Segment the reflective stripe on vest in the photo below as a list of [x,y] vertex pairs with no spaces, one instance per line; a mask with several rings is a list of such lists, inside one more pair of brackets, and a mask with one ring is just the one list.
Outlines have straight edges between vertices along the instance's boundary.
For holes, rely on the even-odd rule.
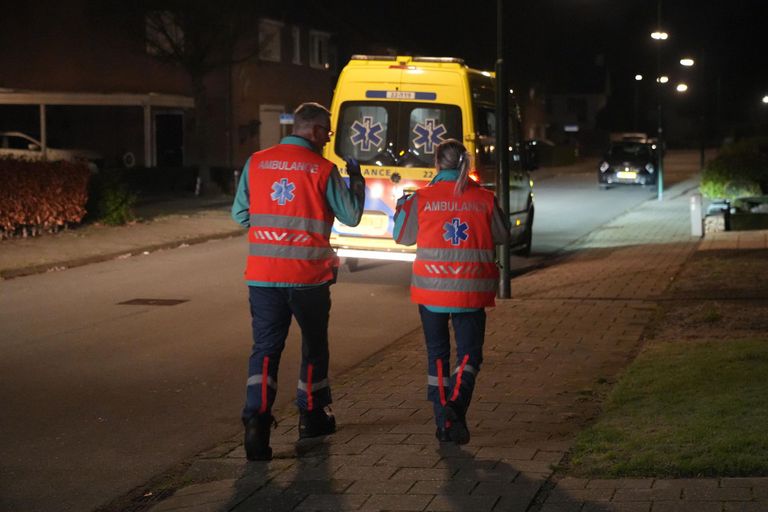
[[284,258],[302,260],[313,260],[333,258],[335,253],[330,247],[308,247],[288,245],[256,244],[251,243],[249,249],[250,256],[263,256],[277,258]]
[[475,249],[430,248],[417,248],[416,257],[421,260],[438,261],[467,262],[474,262],[491,263],[495,262],[495,250]]
[[487,269],[480,265],[474,265],[469,263],[461,265],[441,264],[423,264],[424,269],[431,274],[435,274],[462,277],[468,275],[487,274]]
[[420,276],[413,274],[411,282],[412,286],[426,290],[445,291],[472,292],[495,292],[497,284],[496,279],[456,279],[434,278]]
[[330,236],[332,225],[321,220],[279,215],[257,214],[250,214],[250,226],[263,228],[263,232],[271,228],[282,228],[305,231],[319,234],[325,237]]

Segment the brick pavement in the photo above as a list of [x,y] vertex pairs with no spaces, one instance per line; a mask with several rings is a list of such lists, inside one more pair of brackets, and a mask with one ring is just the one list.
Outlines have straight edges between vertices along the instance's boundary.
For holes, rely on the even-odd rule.
[[435,441],[431,406],[425,399],[425,367],[421,331],[414,331],[334,381],[335,404],[340,431],[326,439],[297,442],[296,416],[290,409],[277,412],[281,423],[273,436],[274,460],[268,463],[246,463],[239,437],[195,459],[182,479],[190,484],[150,509],[154,512],[309,510],[543,511],[745,511],[768,510],[768,479],[655,480],[651,479],[589,480],[557,476],[552,469],[565,455],[576,432],[599,413],[599,399],[639,350],[644,329],[656,311],[656,302],[699,244],[689,236],[688,197],[669,194],[666,202],[650,201],[576,242],[554,264],[513,280],[513,300],[501,301],[488,317],[485,360],[468,418],[473,438],[466,447],[441,446]]

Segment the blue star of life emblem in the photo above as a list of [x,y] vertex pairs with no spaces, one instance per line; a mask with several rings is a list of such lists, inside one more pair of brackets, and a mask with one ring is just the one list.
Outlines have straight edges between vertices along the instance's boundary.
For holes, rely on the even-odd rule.
[[445,241],[450,241],[452,245],[459,245],[462,241],[466,241],[469,237],[467,233],[469,227],[467,223],[463,222],[458,218],[453,218],[451,221],[444,224],[444,232],[443,236]]
[[413,132],[418,136],[413,141],[414,146],[417,148],[424,147],[424,152],[428,154],[434,153],[435,146],[440,144],[444,139],[443,135],[447,133],[447,130],[443,124],[437,124],[437,119],[425,119],[424,124],[418,124],[413,128]]
[[284,206],[287,202],[291,201],[295,198],[295,194],[292,192],[296,189],[294,183],[288,182],[288,178],[283,178],[271,184],[273,192],[270,196],[272,200],[278,202],[279,206]]
[[368,116],[364,116],[362,124],[357,120],[351,125],[352,134],[349,138],[354,145],[360,145],[361,151],[370,151],[372,145],[375,147],[379,147],[383,141],[382,137],[378,135],[383,129],[382,123],[373,123],[373,117]]

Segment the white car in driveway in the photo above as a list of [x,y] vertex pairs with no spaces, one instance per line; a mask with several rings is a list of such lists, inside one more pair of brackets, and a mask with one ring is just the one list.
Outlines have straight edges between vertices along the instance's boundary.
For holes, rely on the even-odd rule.
[[8,131],[6,132],[0,132],[0,157],[8,156],[14,158],[28,160],[71,161],[86,161],[90,169],[94,172],[98,170],[97,162],[104,158],[96,151],[81,149],[63,149],[47,147],[44,155],[41,142],[28,135],[21,132]]

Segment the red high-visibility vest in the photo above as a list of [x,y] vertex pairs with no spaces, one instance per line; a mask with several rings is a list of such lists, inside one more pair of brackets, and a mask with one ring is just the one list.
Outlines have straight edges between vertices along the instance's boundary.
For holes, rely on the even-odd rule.
[[249,252],[244,279],[250,281],[307,284],[320,284],[333,279],[333,269],[338,266],[338,260],[328,241],[335,216],[326,200],[326,191],[333,164],[309,149],[297,145],[281,144],[255,153],[251,157],[247,174],[243,179],[248,179],[250,224],[249,233]]
[[495,261],[495,246],[491,229],[495,205],[493,193],[470,182],[461,196],[454,196],[455,181],[442,181],[417,191],[416,203],[418,219],[417,254],[413,266],[411,289],[412,301],[419,304],[446,307],[480,308],[494,305],[499,273]]

